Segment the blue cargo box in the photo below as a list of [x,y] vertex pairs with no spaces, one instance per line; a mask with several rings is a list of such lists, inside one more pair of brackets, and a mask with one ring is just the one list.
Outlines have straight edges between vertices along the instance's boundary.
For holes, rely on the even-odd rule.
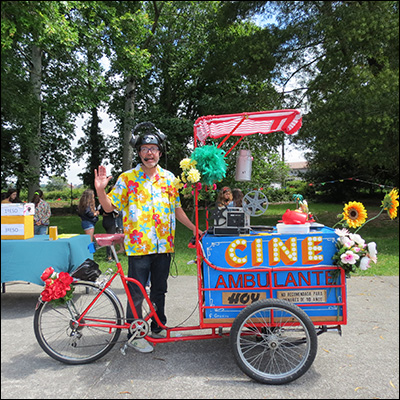
[[323,227],[306,234],[295,234],[261,233],[237,236],[217,236],[206,234],[202,240],[203,248],[207,259],[215,268],[203,261],[204,317],[204,322],[231,322],[245,306],[255,301],[267,298],[283,299],[299,305],[313,320],[328,323],[342,321],[344,311],[345,293],[342,293],[341,278],[333,279],[332,274],[336,268],[332,264],[332,258],[336,251],[337,236],[332,228]]

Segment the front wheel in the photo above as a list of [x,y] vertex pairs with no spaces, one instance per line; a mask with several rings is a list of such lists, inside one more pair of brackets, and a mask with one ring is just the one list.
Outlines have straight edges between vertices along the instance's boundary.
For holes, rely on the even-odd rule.
[[[72,299],[63,305],[55,306],[48,302],[39,303],[34,315],[34,330],[37,341],[43,350],[54,359],[69,364],[83,364],[92,362],[100,358],[110,351],[117,341],[120,335],[121,329],[109,327],[113,324],[121,325],[121,313],[117,301],[111,292],[107,289],[100,295],[94,303],[90,305],[102,289],[90,282],[78,282],[73,284],[75,288]],[[83,312],[87,312],[79,324],[77,321]]]
[[292,381],[303,375],[311,367],[317,352],[317,335],[313,324],[307,314],[297,306],[286,301],[274,299],[267,299],[258,301],[243,309],[236,318],[233,323],[230,334],[230,341],[235,359],[242,371],[254,380],[266,384],[284,384]]

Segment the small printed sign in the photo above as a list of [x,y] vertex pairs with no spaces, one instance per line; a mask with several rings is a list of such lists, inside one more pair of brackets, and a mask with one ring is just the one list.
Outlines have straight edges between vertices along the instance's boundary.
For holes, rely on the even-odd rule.
[[288,291],[277,291],[277,298],[288,301],[294,303],[323,303],[327,301],[327,290],[303,290],[299,291],[293,290]]
[[247,305],[259,300],[266,299],[266,292],[222,292],[222,304],[227,305]]
[[24,224],[2,224],[1,227],[1,236],[5,236],[10,235],[14,236],[15,235],[19,235],[23,236],[24,234]]
[[3,203],[5,204],[1,204],[1,216],[23,216],[34,215],[35,211],[35,207],[33,203]]

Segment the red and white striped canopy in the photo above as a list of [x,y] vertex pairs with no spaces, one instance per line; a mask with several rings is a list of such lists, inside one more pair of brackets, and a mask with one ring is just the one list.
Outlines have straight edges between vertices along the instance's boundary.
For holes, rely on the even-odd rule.
[[222,115],[216,116],[212,115],[208,116],[204,116],[197,119],[194,125],[194,130],[195,136],[203,145],[207,138],[219,138],[228,135],[233,131],[232,136],[245,136],[259,133],[266,134],[278,131],[282,131],[288,134],[294,134],[299,130],[302,124],[302,118],[301,113],[297,110],[287,109],[289,110],[283,110],[265,111]]

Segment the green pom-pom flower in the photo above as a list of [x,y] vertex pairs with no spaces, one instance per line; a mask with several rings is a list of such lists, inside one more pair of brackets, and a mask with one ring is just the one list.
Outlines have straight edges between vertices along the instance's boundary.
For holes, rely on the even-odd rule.
[[201,147],[197,147],[192,154],[191,157],[192,160],[196,161],[196,167],[200,173],[202,182],[207,185],[211,185],[215,182],[221,181],[226,175],[226,171],[227,167],[226,162],[224,157],[225,153],[222,149],[220,149],[215,145],[206,145]]

